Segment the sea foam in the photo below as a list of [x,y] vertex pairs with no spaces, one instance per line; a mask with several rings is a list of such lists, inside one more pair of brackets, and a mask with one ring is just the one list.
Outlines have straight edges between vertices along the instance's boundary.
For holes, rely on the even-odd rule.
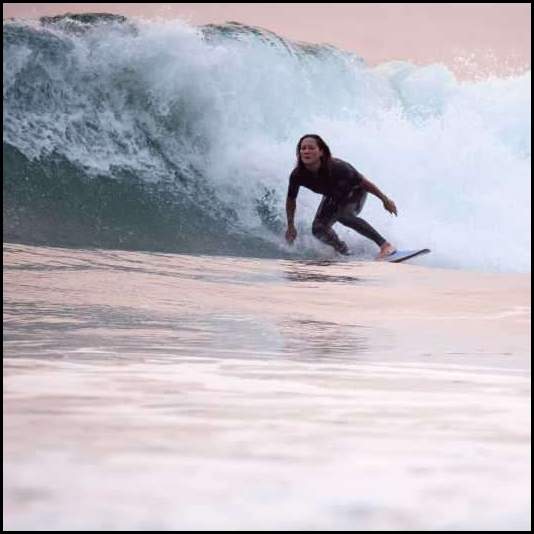
[[[459,82],[444,65],[417,66],[406,62],[393,62],[370,68],[360,57],[331,47],[292,43],[268,31],[233,23],[196,28],[179,21],[115,21],[96,17],[88,22],[49,21],[41,25],[4,21],[4,146],[13,147],[35,165],[60,157],[82,171],[89,181],[101,176],[117,180],[133,176],[141,184],[161,184],[207,212],[218,205],[216,216],[227,220],[238,235],[262,240],[282,254],[330,253],[310,235],[311,222],[320,197],[304,190],[298,198],[297,221],[301,238],[292,250],[283,241],[285,193],[289,174],[295,163],[295,144],[303,133],[318,133],[328,142],[334,155],[348,161],[397,203],[400,216],[392,218],[377,199],[370,197],[361,215],[400,248],[429,247],[434,252],[423,260],[427,265],[493,271],[530,271],[530,71],[513,77]],[[376,246],[349,230],[339,226],[339,234],[365,258],[375,253]]]

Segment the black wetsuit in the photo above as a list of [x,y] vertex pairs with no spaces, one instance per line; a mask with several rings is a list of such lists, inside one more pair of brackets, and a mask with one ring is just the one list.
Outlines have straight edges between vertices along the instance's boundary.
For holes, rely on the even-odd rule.
[[332,158],[328,169],[321,168],[318,174],[305,169],[295,168],[290,176],[288,192],[288,198],[296,199],[301,186],[323,195],[323,199],[320,204],[314,219],[312,227],[313,235],[322,241],[332,246],[340,253],[347,253],[347,246],[332,229],[333,224],[338,222],[355,230],[359,233],[372,240],[379,246],[383,245],[386,241],[375,229],[364,220],[356,216],[362,209],[366,199],[367,193],[361,186],[363,176],[350,164],[340,159]]

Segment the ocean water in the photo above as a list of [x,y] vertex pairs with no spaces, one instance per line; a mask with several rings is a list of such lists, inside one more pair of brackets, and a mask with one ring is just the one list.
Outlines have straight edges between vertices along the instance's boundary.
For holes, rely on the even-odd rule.
[[[111,248],[266,257],[322,257],[329,252],[311,236],[310,222],[320,199],[306,190],[299,197],[297,220],[302,238],[294,249],[288,249],[282,237],[285,220],[285,198],[289,174],[295,163],[295,145],[303,133],[319,132],[329,144],[334,155],[346,159],[394,199],[399,209],[399,218],[390,217],[375,198],[370,198],[362,214],[399,248],[432,248],[427,265],[481,271],[530,272],[530,155],[531,133],[530,72],[508,78],[459,83],[443,65],[420,67],[398,61],[370,68],[359,57],[325,46],[297,45],[268,32],[236,24],[191,28],[178,21],[135,23],[94,17],[87,22],[4,23],[4,240],[44,245]],[[360,257],[373,257],[377,248],[341,227],[340,232]]]
[[[530,523],[530,74],[460,83],[442,64],[423,67],[397,62],[370,68],[361,58],[329,47],[291,43],[270,32],[233,23],[195,28],[178,21],[151,22],[93,16],[36,22],[4,21],[4,424],[4,523],[6,530],[203,530],[319,530],[528,530]],[[397,202],[400,217],[392,219],[372,197],[361,214],[400,247],[430,247],[432,254],[400,265],[372,263],[376,246],[341,228],[356,256],[341,259],[311,236],[310,223],[320,198],[302,191],[297,212],[300,239],[292,248],[284,243],[284,201],[297,139],[305,132],[321,133],[337,156],[349,160]]]

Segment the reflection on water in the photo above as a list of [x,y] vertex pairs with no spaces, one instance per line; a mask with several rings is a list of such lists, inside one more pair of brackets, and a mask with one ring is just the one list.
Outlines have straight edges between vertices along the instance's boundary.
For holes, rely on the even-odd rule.
[[293,355],[310,355],[316,359],[347,356],[356,361],[358,355],[368,350],[365,334],[366,328],[358,325],[346,325],[324,321],[304,320],[289,321],[282,324],[282,329],[285,339],[285,347],[288,354]]
[[[287,279],[293,282],[308,282],[350,284],[355,283],[365,283],[370,282],[370,279],[366,279],[347,274],[343,272],[336,274],[336,270],[345,270],[348,264],[337,260],[299,260],[292,262],[285,262],[284,267],[284,271]],[[350,263],[349,266],[356,270],[358,263]]]
[[485,286],[474,276],[441,279],[439,273],[420,269],[338,262],[295,262],[53,249],[7,245],[4,249],[4,520],[7,530],[214,530],[335,530],[529,529],[530,398],[528,368],[529,320],[528,282],[494,277]]
[[368,327],[301,318],[274,321],[240,314],[157,314],[125,307],[69,305],[45,304],[37,302],[16,303],[8,299],[4,304],[4,345],[8,357],[79,358],[79,348],[88,347],[120,356],[135,353],[166,355],[173,359],[183,356],[217,355],[221,357],[273,358],[316,359],[357,355],[366,351],[365,333]]
[[[261,358],[293,358],[299,360],[311,358],[355,357],[368,349],[369,328],[349,321],[319,318],[316,311],[330,306],[328,295],[297,292],[293,310],[286,305],[275,305],[271,297],[277,293],[286,299],[281,291],[288,282],[302,282],[332,286],[364,284],[372,280],[347,273],[347,266],[335,261],[262,262],[229,258],[204,258],[170,255],[38,248],[34,255],[31,248],[15,246],[5,265],[8,282],[4,298],[4,343],[9,357],[80,358],[79,348],[91,348],[97,354],[111,354],[115,359],[137,354],[176,357],[207,356]],[[263,295],[256,290],[262,287],[268,287]],[[308,305],[297,299],[308,298]],[[318,302],[312,305],[309,296]]]
[[315,272],[311,272],[295,270],[293,271],[286,271],[287,279],[293,282],[310,282],[329,283],[327,282],[336,283],[364,283],[363,279],[352,276],[339,276]]

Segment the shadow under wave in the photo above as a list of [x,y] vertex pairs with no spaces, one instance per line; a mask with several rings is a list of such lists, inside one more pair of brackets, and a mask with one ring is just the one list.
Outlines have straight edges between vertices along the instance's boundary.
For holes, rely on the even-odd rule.
[[236,214],[224,206],[217,204],[216,196],[206,191],[199,192],[199,201],[193,200],[171,182],[150,184],[138,178],[130,172],[124,172],[120,177],[90,176],[60,155],[53,155],[44,160],[30,160],[10,144],[3,143],[3,241],[31,245],[152,251],[268,258],[286,258],[290,256],[266,240],[246,234],[238,227]]

